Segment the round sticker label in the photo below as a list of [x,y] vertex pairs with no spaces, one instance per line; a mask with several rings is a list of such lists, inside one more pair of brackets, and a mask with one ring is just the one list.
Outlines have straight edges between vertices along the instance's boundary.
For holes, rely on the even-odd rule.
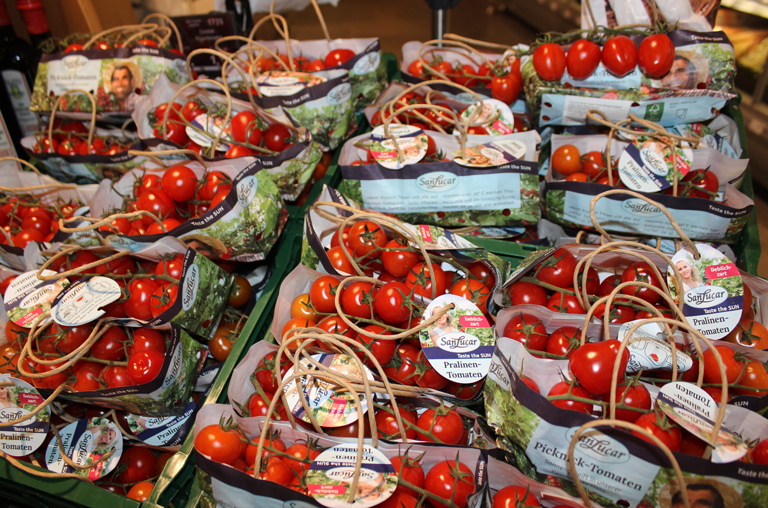
[[[481,110],[472,120],[471,124],[478,124],[484,127],[489,135],[494,135],[494,136],[510,134],[514,133],[514,116],[509,106],[496,99],[484,99]],[[459,121],[466,121],[475,111],[480,104],[474,103],[465,109],[459,117]],[[454,135],[459,131],[454,130]]]
[[711,340],[722,339],[735,328],[741,318],[743,303],[743,282],[738,269],[723,253],[708,245],[696,244],[701,257],[697,260],[687,249],[682,249],[673,256],[671,261],[679,272],[682,280],[682,287],[678,287],[673,268],[669,267],[667,273],[667,279],[672,297],[676,299],[682,297],[683,301],[683,313],[689,320],[691,325]]
[[[320,425],[326,427],[338,427],[350,424],[362,416],[358,414],[353,395],[347,392],[339,394],[336,393],[337,384],[310,376],[303,376],[301,380],[301,386],[313,416]],[[361,378],[362,376],[356,360],[346,355],[338,354],[319,354],[311,356],[314,360],[328,368],[343,375]],[[283,388],[287,398],[288,407],[294,415],[306,422],[310,422],[301,402],[296,379]],[[304,370],[319,370],[306,358],[301,361]],[[360,401],[363,414],[368,410],[368,401],[361,395]],[[368,379],[373,380],[373,374],[363,365],[364,374]],[[283,380],[294,374],[294,370],[292,366],[286,373]]]
[[[57,295],[70,285],[69,281],[65,278],[55,280],[45,281],[38,279],[36,270],[19,275],[12,281],[5,293],[5,309],[10,320],[22,327],[30,328],[36,319],[49,311]],[[47,276],[56,275],[56,271],[44,270],[41,275]]]
[[500,166],[514,161],[523,157],[526,151],[526,145],[516,140],[508,140],[489,143],[465,148],[465,152],[462,158],[460,150],[456,152],[457,157],[453,159],[455,163],[468,167],[491,167]]
[[[657,192],[672,187],[674,178],[673,174],[674,166],[671,148],[666,144],[647,136],[639,136],[632,144],[628,145],[619,158],[618,170],[621,181],[626,185],[628,189],[643,192]],[[682,148],[676,148],[678,179],[682,179],[690,171],[693,158],[693,153],[688,144],[684,143]]]
[[[627,344],[627,349],[630,353],[630,358],[627,365],[627,372],[633,373],[642,370],[658,369],[672,371],[672,351],[669,343],[665,342],[666,334],[663,327],[660,323],[648,323],[638,328]],[[691,357],[681,351],[676,351],[676,357],[678,372],[684,372],[691,369],[693,365]],[[618,332],[618,340],[623,342],[625,336],[634,325],[643,320],[639,319],[622,324]]]
[[326,78],[313,74],[302,72],[279,70],[274,70],[262,74],[258,76],[256,82],[260,91],[263,95],[271,97],[276,96],[289,96],[297,93],[307,87],[313,86],[326,81]]
[[60,430],[61,439],[64,446],[64,453],[77,465],[90,465],[95,463],[110,452],[114,451],[110,457],[88,469],[74,469],[68,466],[61,457],[61,452],[57,440],[53,439],[49,444],[45,455],[46,463],[49,470],[60,473],[73,473],[86,477],[90,480],[96,480],[110,473],[118,464],[123,448],[122,436],[115,424],[109,419],[98,417],[87,420],[80,420],[71,424]]
[[101,308],[122,297],[122,290],[115,280],[105,277],[98,276],[87,280],[78,281],[57,296],[51,309],[51,316],[56,323],[69,327],[82,325],[94,321],[105,313]]
[[315,459],[307,472],[307,486],[309,494],[320,503],[331,508],[340,508],[349,507],[350,488],[356,469],[356,458],[358,452],[362,454],[362,460],[353,506],[360,508],[368,508],[381,503],[390,497],[397,486],[397,478],[394,467],[384,454],[371,446],[364,446],[360,451],[356,443],[337,445],[323,452]]
[[736,461],[742,457],[749,451],[742,437],[727,429],[723,425],[717,435],[713,434],[717,412],[717,403],[706,391],[692,383],[678,381],[664,385],[657,396],[656,404],[668,417],[698,438],[714,446],[712,453],[712,462],[719,463],[727,463]]
[[354,65],[352,71],[358,76],[370,73],[376,70],[379,66],[381,59],[380,52],[377,51],[366,54],[359,58],[357,62]]
[[[31,418],[12,425],[0,428],[0,449],[7,454],[16,457],[27,455],[38,449],[43,443],[49,430],[50,412],[49,407],[45,407]],[[5,423],[19,419],[29,414],[45,401],[34,387],[24,381],[6,376],[0,376],[0,382],[11,382],[14,386],[0,386],[0,423]]]
[[193,125],[185,127],[186,133],[190,139],[202,147],[210,147],[217,136],[222,132],[220,142],[216,145],[216,150],[221,151],[227,151],[232,146],[223,141],[230,138],[230,130],[229,125],[225,123],[225,117],[217,115],[210,115],[202,113],[189,122]]
[[419,338],[426,358],[439,374],[451,381],[463,384],[471,384],[484,378],[489,370],[494,349],[495,342],[491,328],[486,318],[474,303],[455,295],[445,295],[438,297],[429,304],[422,317],[422,323],[451,304],[454,305],[431,325],[421,330]]
[[[425,133],[420,128],[407,125],[390,125],[388,131],[400,149],[399,153],[392,138],[385,135],[384,126],[376,127],[371,134],[369,148],[376,162],[389,169],[401,169],[405,166],[418,163],[426,154],[428,139]],[[402,151],[402,158],[399,157]]]
[[195,402],[190,400],[182,415],[178,416],[162,417],[152,417],[130,414],[125,417],[128,424],[128,429],[123,429],[131,433],[144,443],[153,446],[167,446],[174,440],[182,427],[187,423],[195,408]]

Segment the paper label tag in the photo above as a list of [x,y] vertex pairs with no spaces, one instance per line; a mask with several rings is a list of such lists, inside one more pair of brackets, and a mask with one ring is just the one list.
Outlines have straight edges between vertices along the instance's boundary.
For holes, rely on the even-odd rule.
[[[301,386],[311,411],[315,419],[323,427],[339,427],[349,425],[362,416],[358,414],[353,395],[348,393],[337,394],[335,390],[337,384],[309,376],[303,376],[301,380]],[[311,356],[314,360],[328,368],[344,375],[361,378],[361,373],[356,360],[346,355],[338,354],[319,354]],[[294,415],[306,422],[310,422],[301,402],[296,379],[283,388],[287,398],[288,407]],[[309,370],[318,370],[307,358],[301,361],[302,369]],[[364,397],[360,397],[362,412],[366,412],[368,408],[368,401]],[[367,378],[373,381],[373,374],[363,365],[363,370]],[[292,366],[284,375],[283,380],[294,374],[294,370]]]
[[[357,444],[342,444],[334,446],[323,452],[315,459],[307,472],[307,486],[309,494],[323,505],[332,508],[341,508],[348,507],[349,488],[356,470]],[[381,503],[390,497],[397,486],[397,477],[394,467],[382,452],[370,446],[364,446],[362,450],[362,461],[355,499],[353,505],[358,508],[368,508]]]
[[98,90],[102,71],[102,59],[90,59],[83,55],[79,54],[69,54],[58,60],[49,61],[47,77],[47,91],[52,93],[57,96],[74,89],[91,90]]
[[[49,407],[45,407],[31,418],[10,426],[0,427],[0,450],[9,455],[19,457],[27,455],[38,449],[44,442],[49,429],[50,411]],[[8,386],[0,387],[0,423],[6,423],[20,418],[27,415],[45,401],[33,386],[24,381],[4,375],[0,377],[1,382],[12,382],[14,386]]]
[[359,76],[373,72],[379,67],[381,60],[380,52],[376,51],[367,54],[361,57],[354,65],[352,71],[355,74]]
[[[630,353],[630,358],[627,365],[627,372],[632,373],[650,369],[672,370],[672,357],[670,344],[665,342],[666,334],[661,323],[649,323],[639,327],[629,341],[626,348]],[[690,356],[678,350],[676,354],[678,372],[684,372],[692,368],[693,362]],[[618,340],[623,341],[628,331],[636,324],[644,320],[632,321],[622,324],[618,332]]]
[[115,424],[107,418],[96,417],[88,420],[80,420],[69,425],[60,430],[60,434],[64,449],[64,453],[75,463],[79,465],[89,465],[95,463],[112,450],[115,451],[109,458],[88,469],[76,470],[68,466],[62,458],[57,440],[53,439],[49,444],[45,454],[46,464],[49,470],[59,473],[73,473],[86,477],[90,480],[96,480],[110,473],[118,464],[123,448],[123,438]]
[[[626,147],[619,160],[618,168],[620,179],[631,190],[643,192],[657,192],[672,187],[674,178],[673,172],[674,166],[671,149],[666,144],[645,136],[639,136],[634,142]],[[686,143],[682,149],[676,149],[678,178],[682,179],[690,170],[693,155],[691,150]]]
[[702,389],[692,383],[679,382],[664,384],[657,397],[656,402],[661,410],[671,419],[698,438],[703,440],[714,447],[712,454],[712,461],[716,463],[727,463],[736,461],[747,453],[748,448],[741,437],[729,430],[721,427],[719,434],[714,438],[713,433],[717,411],[717,405],[712,397]]
[[403,154],[404,160],[399,160],[399,154],[392,139],[385,135],[384,126],[377,127],[372,131],[370,139],[370,149],[373,156],[378,163],[389,169],[400,169],[405,166],[418,163],[426,154],[428,143],[427,135],[420,128],[407,125],[390,125],[388,129],[389,134],[394,137]]
[[[6,291],[4,305],[10,320],[22,327],[30,328],[36,319],[49,311],[57,295],[63,291],[71,283],[65,278],[48,281],[43,281],[37,278],[37,269],[20,275],[11,283]],[[41,275],[45,276],[56,275],[56,271],[44,270]],[[49,318],[45,318],[40,324],[47,322]]]
[[103,307],[121,298],[122,290],[116,281],[107,277],[98,276],[87,280],[80,280],[56,296],[51,309],[51,316],[56,323],[68,327],[82,325],[93,321],[104,315]]
[[194,411],[195,407],[194,401],[190,400],[182,415],[178,416],[162,417],[151,417],[139,415],[129,414],[125,417],[128,423],[128,430],[141,441],[152,446],[164,446],[173,440],[182,426],[186,423]]
[[[221,139],[216,148],[219,151],[226,151],[231,147],[224,140],[230,139],[230,126],[224,123],[225,118],[221,116],[210,116],[206,113],[202,113],[189,122],[196,128],[190,126],[186,126],[185,130],[189,138],[200,146],[206,147],[210,147],[217,136],[224,130]],[[207,133],[206,135],[195,129],[199,129]]]
[[[582,434],[574,451],[575,463],[579,477],[587,489],[597,492],[615,502],[622,501],[631,506],[639,505],[648,490],[652,488],[660,467],[631,454],[624,444],[618,440],[595,429],[590,429]],[[579,427],[567,427],[540,420],[525,451],[531,462],[535,465],[537,472],[571,480],[572,474],[567,460],[569,448],[572,439]]]
[[[514,133],[514,116],[509,106],[498,100],[494,99],[484,99],[481,111],[472,120],[472,124],[478,124],[484,127],[489,134],[494,136],[510,134]],[[459,116],[459,121],[465,122],[475,111],[480,104],[476,103],[467,107]],[[459,133],[455,129],[454,134]]]
[[431,325],[421,331],[419,336],[424,355],[439,374],[451,381],[463,384],[470,384],[481,380],[487,375],[493,354],[495,342],[492,330],[486,318],[474,303],[455,295],[444,295],[438,297],[429,304],[422,317],[422,323],[451,303],[455,306]]
[[12,105],[20,128],[23,136],[33,136],[38,126],[38,119],[36,114],[30,110],[31,100],[30,88],[24,75],[20,71],[9,69],[4,69],[2,75],[8,96]]
[[262,94],[269,97],[278,96],[289,96],[297,93],[306,88],[326,81],[326,78],[318,75],[303,72],[283,71],[273,70],[258,76],[256,82]]
[[[413,225],[404,223],[401,225],[423,240],[429,250],[435,250],[478,249],[478,246],[450,231],[437,226],[425,225]],[[418,249],[418,245],[414,244],[411,246]]]
[[469,147],[465,148],[464,156],[460,158],[461,153],[460,150],[455,152],[456,158],[452,159],[458,164],[469,167],[491,167],[500,166],[512,162],[521,158],[525,155],[526,149],[524,144],[514,140],[510,140],[503,142],[496,142]]
[[701,256],[697,261],[687,249],[681,249],[671,258],[680,273],[683,287],[678,289],[672,268],[668,268],[667,279],[672,297],[678,299],[682,291],[684,315],[689,318],[691,325],[711,340],[722,339],[735,328],[741,318],[743,303],[743,282],[738,270],[733,263],[721,252],[706,244],[695,244]]

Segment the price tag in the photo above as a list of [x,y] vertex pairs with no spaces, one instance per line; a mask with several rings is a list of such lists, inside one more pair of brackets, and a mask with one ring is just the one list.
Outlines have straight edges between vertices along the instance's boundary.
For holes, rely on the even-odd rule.
[[[397,477],[394,467],[384,454],[371,446],[365,446],[359,451],[356,443],[337,445],[323,452],[315,459],[307,472],[307,486],[309,494],[320,503],[331,508],[342,508],[352,506],[359,508],[368,508],[381,503],[390,497],[397,486]],[[356,494],[352,504],[348,503],[350,486],[356,471],[356,458],[358,452],[362,453],[362,463],[360,467]]]
[[[339,427],[349,425],[362,416],[358,413],[354,400],[354,395],[348,392],[337,393],[335,383],[310,376],[305,376],[301,379],[301,388],[314,418],[322,427]],[[363,374],[360,370],[356,360],[346,355],[338,354],[319,354],[311,356],[315,361],[343,375],[361,378]],[[287,398],[288,407],[294,415],[306,422],[310,422],[300,399],[298,382],[294,380],[283,388]],[[302,370],[317,370],[316,366],[306,359],[301,361]],[[362,412],[366,412],[368,408],[368,400],[364,397],[360,397]],[[373,381],[373,374],[363,365],[364,376]],[[284,380],[293,375],[294,370],[292,366],[283,377]]]
[[[44,314],[50,311],[55,298],[70,284],[66,278],[44,281],[37,278],[37,269],[20,275],[13,280],[6,291],[4,301],[5,309],[10,320],[22,327],[31,328],[34,321]],[[56,275],[56,271],[44,270],[41,275],[46,276]],[[45,319],[40,325],[49,320]]]
[[[372,131],[370,139],[370,150],[376,162],[388,169],[400,169],[405,166],[418,163],[425,156],[428,145],[428,139],[423,130],[417,127],[406,125],[389,125],[388,131],[392,138],[385,135],[384,126],[377,127]],[[403,160],[399,159],[399,153],[395,146],[395,141],[402,152]]]
[[451,304],[455,305],[433,323],[421,331],[419,337],[424,354],[429,362],[439,374],[451,381],[463,384],[472,384],[485,378],[489,370],[495,344],[493,333],[487,319],[474,303],[455,295],[444,295],[438,297],[429,304],[422,317],[422,323]]
[[[672,187],[674,179],[673,171],[674,167],[672,151],[669,146],[646,136],[640,136],[632,144],[628,145],[620,157],[618,167],[620,179],[626,185],[628,189],[643,192],[657,192]],[[682,179],[690,170],[694,152],[685,143],[683,149],[676,149],[678,178]]]
[[98,276],[87,280],[80,280],[57,295],[51,308],[51,315],[54,321],[60,325],[70,327],[82,325],[96,320],[104,314],[102,308],[122,297],[122,290],[116,281],[107,277]]
[[470,167],[491,167],[500,166],[514,161],[519,159],[525,155],[526,149],[524,144],[515,140],[509,140],[479,145],[465,148],[465,152],[462,158],[460,151],[455,152],[458,157],[454,158],[454,162],[463,166]]
[[668,285],[673,298],[683,298],[683,313],[694,327],[711,340],[717,340],[727,336],[737,325],[742,315],[743,299],[743,282],[739,272],[734,263],[721,252],[708,245],[696,244],[701,258],[695,259],[693,254],[686,249],[681,249],[670,259],[679,272],[682,280],[682,287],[678,287],[673,268],[669,268],[667,274]]
[[[630,353],[630,358],[627,365],[627,372],[632,373],[642,370],[672,370],[672,353],[670,344],[665,342],[666,334],[661,323],[649,323],[639,327],[629,341],[626,348]],[[677,351],[676,356],[678,372],[684,372],[691,369],[694,361],[686,354],[681,351]],[[634,320],[621,325],[618,334],[618,340],[623,341],[627,333],[634,325],[643,320]]]
[[714,447],[712,454],[712,461],[718,463],[727,463],[736,461],[745,455],[749,449],[742,438],[733,432],[721,426],[719,433],[715,437],[713,433],[717,411],[717,405],[709,394],[694,384],[685,382],[677,382],[664,385],[661,389],[656,401],[659,408],[671,419],[698,438],[703,440]]
[[[38,449],[44,442],[49,429],[50,413],[49,407],[45,407],[29,419],[17,423],[13,425],[0,428],[0,450],[9,455],[16,457],[21,457],[29,454]],[[45,401],[44,399],[33,386],[24,381],[5,375],[0,377],[1,382],[12,382],[14,386],[6,386],[0,387],[0,423],[5,423],[16,420],[29,414]]]
[[[484,99],[481,110],[472,120],[471,124],[479,124],[483,126],[489,135],[496,136],[510,134],[514,133],[514,116],[509,106],[496,99]],[[459,115],[459,120],[463,122],[467,120],[475,111],[480,104],[476,103],[469,106]],[[458,131],[454,130],[455,135]]]
[[[64,462],[57,440],[53,439],[48,446],[45,457],[48,470],[59,473],[73,473],[81,475],[91,480],[96,480],[110,473],[118,464],[123,448],[123,438],[115,424],[109,419],[98,417],[74,422],[60,430],[61,439],[64,446],[63,453],[69,457],[74,463],[81,466],[95,464],[92,468],[84,469],[73,469]],[[96,464],[101,458],[113,450],[113,454],[109,458]]]

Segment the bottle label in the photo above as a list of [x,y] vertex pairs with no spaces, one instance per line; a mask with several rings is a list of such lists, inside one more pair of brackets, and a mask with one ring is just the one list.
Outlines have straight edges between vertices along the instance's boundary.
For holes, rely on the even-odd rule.
[[25,77],[22,73],[16,70],[3,70],[2,75],[8,95],[14,110],[20,128],[24,137],[34,135],[38,125],[38,119],[36,114],[30,111],[31,101],[31,92]]
[[4,119],[0,112],[0,157],[17,157],[16,151],[12,142]]

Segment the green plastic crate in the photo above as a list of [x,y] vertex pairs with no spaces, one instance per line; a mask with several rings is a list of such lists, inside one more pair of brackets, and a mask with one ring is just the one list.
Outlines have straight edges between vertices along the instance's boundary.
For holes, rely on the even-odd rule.
[[[6,499],[22,506],[60,508],[150,508],[184,505],[189,492],[189,483],[194,479],[194,466],[189,459],[192,448],[191,430],[179,452],[168,461],[160,477],[156,480],[152,495],[147,502],[141,503],[99,488],[88,482],[72,479],[58,479],[42,478],[23,472],[4,460],[0,460],[0,499]],[[204,404],[215,403],[226,397],[226,389],[233,369],[255,341],[262,336],[265,324],[271,323],[272,313],[280,284],[300,255],[302,229],[300,224],[289,221],[270,256],[271,275],[266,287],[253,309],[232,349],[230,356],[223,366],[211,388]]]
[[[758,266],[761,255],[761,249],[756,208],[753,209],[737,244],[733,246],[737,257],[737,265],[751,274],[758,275]],[[726,114],[736,121],[738,126],[741,145],[743,151],[742,158],[748,158],[747,139],[744,120],[740,107],[742,97],[738,96],[727,105]],[[751,167],[748,166],[740,191],[754,200],[754,192],[751,174]]]

